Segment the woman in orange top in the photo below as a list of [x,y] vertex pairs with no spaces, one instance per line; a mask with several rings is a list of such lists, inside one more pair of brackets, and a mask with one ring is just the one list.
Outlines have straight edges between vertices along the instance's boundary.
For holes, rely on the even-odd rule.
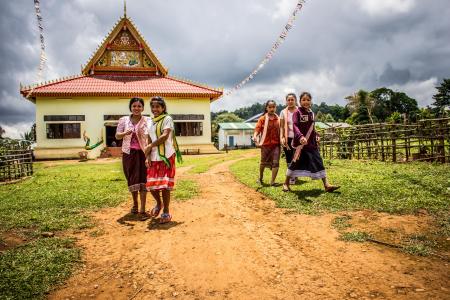
[[274,186],[279,167],[280,151],[280,123],[279,118],[276,113],[276,104],[274,100],[270,100],[266,102],[264,115],[260,117],[254,130],[253,140],[257,146],[261,146],[261,159],[260,166],[259,183],[263,184],[263,174],[266,167],[270,168],[272,171],[271,185]]

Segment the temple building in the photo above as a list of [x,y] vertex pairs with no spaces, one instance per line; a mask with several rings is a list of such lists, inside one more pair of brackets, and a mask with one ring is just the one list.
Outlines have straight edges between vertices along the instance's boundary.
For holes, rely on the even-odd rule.
[[[119,117],[129,114],[128,104],[131,97],[142,97],[145,101],[144,115],[151,116],[149,101],[152,96],[162,96],[166,100],[168,111],[174,119],[176,135],[181,149],[210,153],[216,151],[211,140],[210,104],[221,96],[224,91],[189,81],[169,76],[167,68],[161,63],[128,16],[125,11],[124,15],[117,23],[87,63],[82,69],[83,74],[25,87],[21,86],[20,93],[27,99],[36,104],[36,122],[37,144],[34,155],[39,159],[78,158],[80,152],[87,150],[89,159],[103,155],[120,154],[120,142],[114,137]],[[88,136],[90,140],[89,145],[85,144]]]

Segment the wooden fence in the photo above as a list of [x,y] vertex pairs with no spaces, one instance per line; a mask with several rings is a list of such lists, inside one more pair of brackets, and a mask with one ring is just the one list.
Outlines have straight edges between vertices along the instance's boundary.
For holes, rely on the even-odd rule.
[[8,182],[17,180],[33,175],[32,150],[27,146],[17,144],[13,144],[9,143],[8,144],[2,143],[0,146],[0,182]]
[[415,124],[392,124],[382,123],[362,125],[342,128],[340,127],[333,127],[318,131],[321,136],[320,145],[320,150],[323,157],[329,159],[333,158],[346,159],[372,159],[397,162],[422,161],[450,162],[450,118],[443,118],[441,119],[435,119],[421,120]]

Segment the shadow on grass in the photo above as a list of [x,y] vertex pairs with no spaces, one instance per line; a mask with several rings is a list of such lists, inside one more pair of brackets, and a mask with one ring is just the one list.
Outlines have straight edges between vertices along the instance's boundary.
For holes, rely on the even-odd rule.
[[325,192],[323,189],[313,189],[309,190],[297,190],[289,192],[292,193],[296,195],[300,201],[311,202]]
[[167,230],[179,225],[183,224],[184,222],[171,221],[167,223],[161,224],[159,223],[160,219],[161,218],[152,218],[148,223],[148,224],[147,228],[150,230]]

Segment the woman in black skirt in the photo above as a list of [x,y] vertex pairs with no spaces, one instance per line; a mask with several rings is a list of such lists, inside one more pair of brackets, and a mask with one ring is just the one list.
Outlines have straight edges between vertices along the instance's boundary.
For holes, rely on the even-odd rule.
[[[132,195],[133,201],[133,205],[131,209],[131,213],[135,214],[139,213],[144,219],[148,217],[145,210],[146,200],[146,191],[147,174],[146,159],[144,151],[148,141],[147,138],[148,133],[147,126],[147,118],[142,113],[144,109],[144,101],[140,98],[132,98],[129,103],[130,115],[120,118],[118,124],[115,136],[117,140],[122,140],[122,160],[124,173],[127,180],[128,188]],[[140,210],[138,208],[138,195],[139,193],[141,205]]]
[[312,98],[309,92],[303,92],[300,96],[300,108],[293,114],[293,122],[294,138],[293,145],[296,149],[293,159],[288,167],[286,179],[283,187],[283,191],[290,191],[290,179],[298,177],[309,177],[312,179],[322,179],[324,186],[326,192],[332,192],[338,189],[339,187],[330,184],[327,179],[323,161],[320,155],[317,143],[319,139],[314,127],[314,114],[311,110],[311,102]]

